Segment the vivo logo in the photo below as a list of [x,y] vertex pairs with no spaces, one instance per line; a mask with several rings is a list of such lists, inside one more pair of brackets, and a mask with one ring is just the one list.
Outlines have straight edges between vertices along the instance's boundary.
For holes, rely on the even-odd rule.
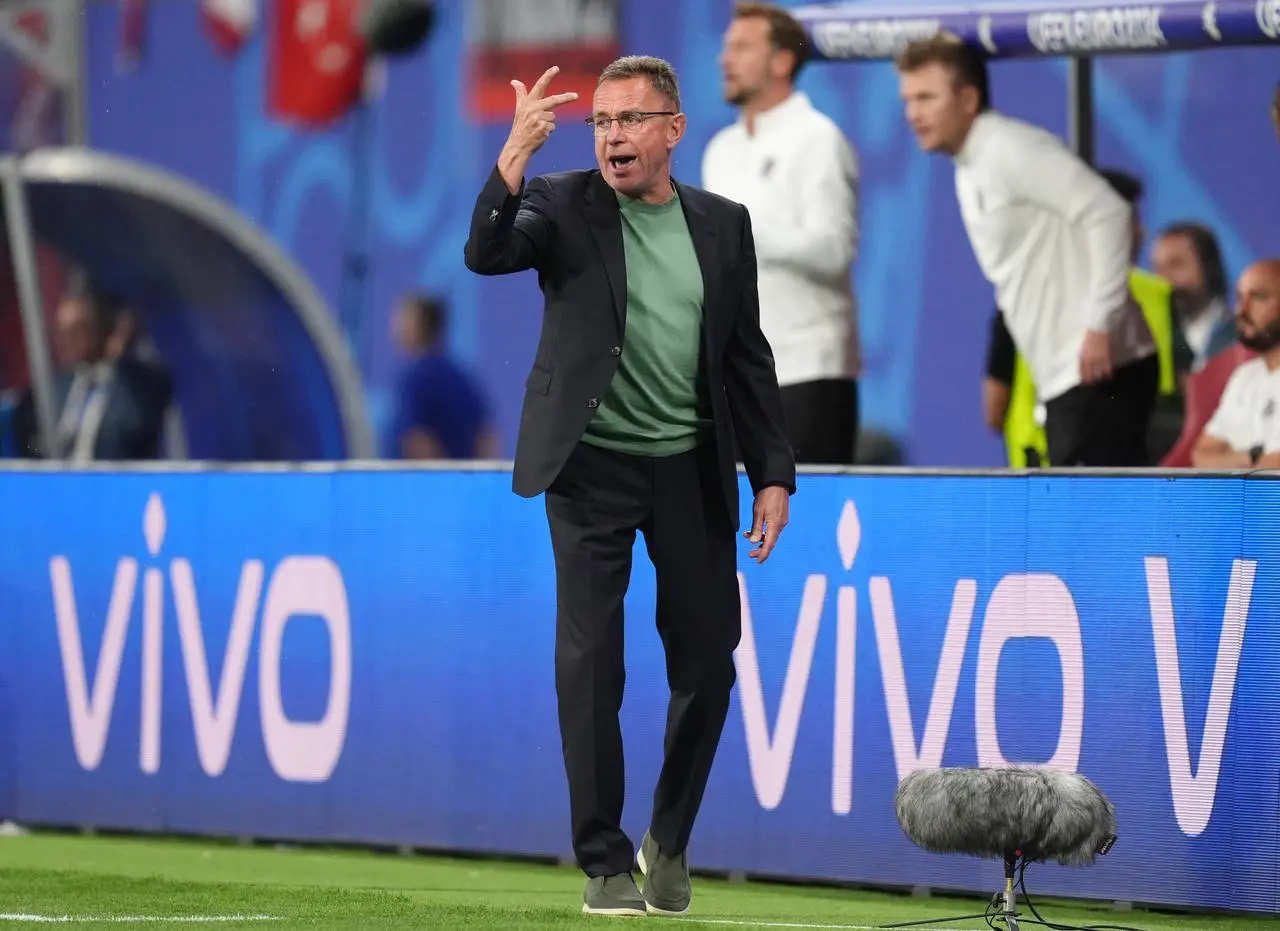
[[[259,713],[266,755],[279,778],[295,782],[323,782],[332,774],[344,747],[350,705],[352,660],[350,618],[346,588],[339,567],[324,556],[288,556],[273,569],[264,589],[265,565],[254,558],[243,563],[217,690],[211,684],[194,569],[182,556],[171,559],[166,570],[158,563],[167,528],[163,499],[153,493],[144,510],[143,531],[151,564],[143,568],[140,770],[152,775],[161,767],[162,668],[166,578],[171,591],[199,761],[205,773],[216,777],[225,770],[234,738],[254,630],[261,613],[258,652]],[[82,768],[92,771],[100,765],[108,738],[124,649],[137,598],[139,560],[127,555],[117,563],[103,636],[90,693],[72,567],[65,555],[50,560],[51,585],[75,755]],[[326,711],[318,722],[297,722],[286,717],[281,696],[281,646],[288,621],[298,615],[319,616],[326,625],[330,643],[330,678]]]
[[[1173,600],[1166,558],[1148,555],[1144,565],[1174,816],[1186,836],[1202,834],[1211,819],[1257,565],[1255,560],[1236,559],[1232,566],[1198,765],[1193,767],[1188,741]],[[1076,772],[1084,736],[1085,670],[1081,625],[1073,595],[1063,580],[1049,572],[1008,574],[995,585],[983,613],[975,678],[974,727],[978,765],[985,767],[1010,766],[1002,752],[996,722],[997,675],[1004,646],[1020,638],[1044,638],[1054,644],[1060,659],[1062,711],[1056,750],[1044,767]],[[898,780],[918,769],[941,767],[962,667],[977,607],[977,581],[961,578],[955,585],[922,735],[917,739],[911,716],[892,586],[887,577],[873,576],[869,583],[869,600]],[[819,631],[831,585],[826,575],[811,574],[805,584],[774,726],[768,722],[745,578],[739,573],[744,636],[735,655],[750,771],[759,804],[768,811],[777,808],[785,793]],[[836,640],[831,810],[843,816],[852,810],[857,591],[851,584],[836,585]],[[854,502],[846,501],[837,528],[837,544],[845,571],[851,571],[863,532]]]

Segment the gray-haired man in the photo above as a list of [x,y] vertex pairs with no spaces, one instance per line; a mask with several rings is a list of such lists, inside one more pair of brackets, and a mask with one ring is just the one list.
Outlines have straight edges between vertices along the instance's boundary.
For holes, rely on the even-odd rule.
[[[557,575],[556,688],[569,791],[574,852],[588,879],[582,910],[607,915],[684,914],[691,900],[686,850],[728,711],[741,629],[734,534],[739,526],[735,434],[755,496],[750,556],[764,562],[786,523],[796,476],[771,351],[760,330],[753,234],[745,207],[670,178],[670,155],[686,131],[674,71],[661,59],[629,56],[604,69],[593,97],[592,125],[598,168],[524,179],[528,161],[555,128],[554,108],[576,94],[545,95],[556,69],[549,69],[530,90],[513,80],[518,104],[511,134],[476,205],[464,258],[469,269],[488,276],[536,269],[545,300],[543,327],[526,390],[513,477],[514,491],[529,498],[544,492]],[[620,826],[624,796],[624,762],[618,715],[624,692],[623,608],[636,532],[643,532],[657,579],[657,625],[666,653],[670,697],[663,764],[638,862],[646,877],[642,896],[630,875],[637,851]]]

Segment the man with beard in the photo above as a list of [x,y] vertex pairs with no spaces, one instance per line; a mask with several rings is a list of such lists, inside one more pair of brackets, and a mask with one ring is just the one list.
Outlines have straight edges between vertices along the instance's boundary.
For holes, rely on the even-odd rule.
[[859,341],[852,271],[858,243],[857,208],[858,169],[855,151],[832,119],[817,110],[793,83],[808,57],[808,41],[802,26],[784,8],[768,3],[738,3],[725,36],[721,57],[725,99],[739,110],[739,118],[714,136],[703,155],[703,187],[748,207],[752,219],[757,257],[761,327],[774,353],[790,439],[799,463],[832,465],[853,464],[859,422]]
[[1204,469],[1280,468],[1280,258],[1253,263],[1243,274],[1237,284],[1236,325],[1239,342],[1260,355],[1236,368],[1227,384],[1215,413],[1206,426],[1192,454],[1193,467]]
[[1152,257],[1153,271],[1173,286],[1173,302],[1181,338],[1180,371],[1199,371],[1209,359],[1235,342],[1235,325],[1227,294],[1228,284],[1220,246],[1212,231],[1199,223],[1179,222],[1162,229],[1153,244]]

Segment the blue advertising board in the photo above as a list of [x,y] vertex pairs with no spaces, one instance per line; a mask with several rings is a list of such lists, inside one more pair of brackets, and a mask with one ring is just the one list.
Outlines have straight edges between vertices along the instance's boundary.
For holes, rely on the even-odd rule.
[[[734,702],[690,854],[694,867],[877,883],[993,891],[1001,883],[998,863],[918,851],[901,833],[892,810],[896,783],[916,767],[1045,764],[1089,775],[1117,805],[1119,843],[1091,868],[1032,867],[1032,892],[1275,912],[1279,910],[1280,602],[1280,482],[1237,478],[908,475],[804,475],[781,546],[764,566],[740,560],[744,628]],[[571,849],[553,686],[554,582],[542,501],[512,496],[509,473],[425,471],[0,473],[0,722],[0,815],[26,822],[563,856]],[[640,836],[660,761],[666,695],[650,565],[640,553],[627,606],[628,691],[623,713],[629,770],[626,828]]]
[[990,56],[1000,58],[1173,51],[1280,43],[1280,2],[1276,0],[1166,0],[1152,3],[1141,0],[980,0],[894,0],[890,2],[862,2],[816,4],[799,8],[795,13],[809,31],[818,59],[831,60],[891,58],[908,42],[944,31],[958,35]]

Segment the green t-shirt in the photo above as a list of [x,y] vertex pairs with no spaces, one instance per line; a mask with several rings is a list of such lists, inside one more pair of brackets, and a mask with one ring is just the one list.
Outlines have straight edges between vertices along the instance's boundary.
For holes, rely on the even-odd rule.
[[625,332],[619,367],[583,438],[588,443],[631,454],[651,456],[675,455],[694,448],[711,423],[702,376],[703,284],[701,270],[678,196],[659,206],[619,196],[627,275],[627,307]]

